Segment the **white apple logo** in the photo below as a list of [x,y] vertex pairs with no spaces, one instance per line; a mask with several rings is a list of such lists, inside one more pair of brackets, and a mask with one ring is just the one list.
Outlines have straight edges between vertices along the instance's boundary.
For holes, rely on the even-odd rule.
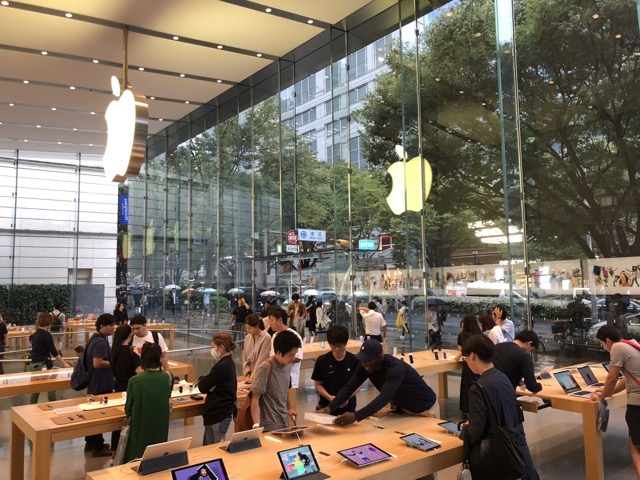
[[105,174],[110,181],[119,182],[125,181],[127,177],[138,175],[145,157],[146,141],[148,129],[148,103],[143,95],[136,94],[128,88],[120,95],[120,85],[118,80],[114,75],[111,79],[112,92],[119,99],[110,103],[105,114],[108,131],[107,143],[103,159],[103,166]]
[[[432,180],[432,170],[427,160],[423,159],[421,164],[421,157],[416,156],[406,163],[406,170],[404,161],[395,162],[387,168],[388,172],[392,179],[393,185],[390,193],[386,200],[393,213],[397,215],[402,214],[406,210],[418,212],[422,210],[423,206],[421,178],[421,170],[424,177],[425,191],[424,200],[429,196]],[[404,160],[406,158],[406,154],[401,146],[396,146],[396,151],[399,157]]]

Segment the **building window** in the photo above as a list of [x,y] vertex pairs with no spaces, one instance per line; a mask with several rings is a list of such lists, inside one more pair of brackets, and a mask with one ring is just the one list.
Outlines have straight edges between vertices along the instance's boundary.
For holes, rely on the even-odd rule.
[[346,160],[346,144],[341,142],[336,143],[326,147],[327,157],[327,163],[333,163],[339,161]]
[[346,117],[343,118],[334,120],[333,122],[326,124],[327,137],[328,139],[332,138],[334,134],[339,136],[347,132],[347,121]]
[[357,164],[361,171],[366,166],[366,162],[361,161],[363,160],[361,145],[361,139],[360,135],[350,139],[349,143],[350,145],[350,160],[353,164]]
[[309,148],[312,152],[317,153],[317,134],[315,130],[302,134],[301,136],[303,140],[309,147]]
[[325,102],[325,114],[330,116],[333,112],[337,114],[340,110],[346,109],[346,97],[345,93],[335,97]]
[[348,56],[349,74],[349,79],[352,80],[361,76],[366,73],[367,69],[366,58],[367,58],[366,51],[366,47]]
[[313,107],[301,113],[296,115],[295,119],[295,123],[298,128],[316,120],[316,107]]
[[392,44],[392,33],[375,42],[375,51],[375,67],[377,68],[385,64],[386,55],[388,51]]
[[296,95],[295,101],[296,105],[300,105],[307,102],[315,97],[316,89],[316,75],[312,75],[297,83],[295,87]]
[[349,100],[351,105],[353,105],[362,101],[365,96],[367,92],[367,85],[363,85],[359,87],[351,90],[350,89],[349,96]]
[[[337,88],[345,85],[346,81],[346,70],[345,63],[344,59],[339,61],[338,61],[333,64],[333,88]],[[325,70],[325,91],[330,92],[332,88],[331,81],[331,67],[327,67]]]

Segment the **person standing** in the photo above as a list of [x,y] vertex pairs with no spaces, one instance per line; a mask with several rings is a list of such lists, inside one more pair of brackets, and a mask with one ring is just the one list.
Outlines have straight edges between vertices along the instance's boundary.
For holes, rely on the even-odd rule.
[[53,310],[51,313],[53,320],[52,324],[50,328],[50,332],[60,332],[64,331],[65,322],[67,317],[61,311],[62,306],[60,302],[54,302],[53,306]]
[[[322,355],[316,360],[311,378],[315,384],[315,389],[318,394],[317,410],[327,406],[335,397],[342,387],[344,387],[351,378],[359,363],[355,355],[346,349],[349,338],[348,330],[343,325],[331,325],[326,331],[327,341],[332,351]],[[356,391],[345,403],[337,406],[329,413],[333,415],[340,415],[346,412],[356,412]]]
[[[115,379],[114,388],[114,392],[126,392],[130,378],[143,371],[141,367],[141,360],[138,354],[134,352],[130,345],[133,334],[131,327],[125,324],[118,326],[113,336],[113,346],[111,352],[111,365]],[[121,430],[112,431],[111,444],[112,456],[114,456],[118,446]]]
[[[272,307],[269,318],[270,320],[270,326],[274,332],[272,338],[270,354],[271,356],[275,355],[275,340],[278,334],[288,330],[298,337],[298,339],[302,345],[302,338],[297,331],[287,326],[287,313],[282,309],[278,307]],[[297,389],[299,385],[300,372],[301,362],[303,358],[303,350],[301,346],[296,351],[295,359],[292,363],[291,372],[291,389]]]
[[[623,340],[621,330],[614,326],[603,326],[598,330],[596,337],[603,349],[610,353],[610,368],[603,388],[597,388],[591,396],[591,400],[595,402],[608,398],[617,393],[626,390],[627,408],[625,418],[628,428],[628,440],[631,457],[637,476],[640,480],[640,383],[640,345],[635,341]],[[619,379],[621,373],[623,377]]]
[[167,353],[168,347],[161,333],[154,331],[148,331],[146,319],[143,315],[136,315],[130,320],[130,325],[134,334],[132,338],[131,343],[136,353],[141,354],[141,348],[147,343],[156,343],[160,346],[162,353],[161,359],[163,367],[163,370],[168,371],[169,369]]
[[302,303],[298,294],[294,293],[291,297],[292,301],[289,304],[287,308],[287,314],[289,321],[289,326],[295,330],[301,337],[304,336],[304,319],[306,315],[305,307]]
[[[496,305],[492,311],[492,315],[497,324],[501,327],[503,336],[505,341],[509,342],[513,342],[515,338],[515,327],[513,322],[508,318],[508,314],[505,308],[500,305]],[[495,340],[493,344],[502,342],[495,342]]]
[[[4,360],[5,358],[4,352],[6,351],[6,340],[8,333],[8,329],[3,317],[0,314],[0,360]],[[0,375],[4,374],[4,364],[0,361]]]
[[376,306],[375,302],[369,302],[367,307],[359,307],[358,309],[361,313],[365,329],[365,335],[367,339],[374,339],[381,343],[383,342],[386,337],[386,322],[382,314],[376,311]]
[[305,307],[306,315],[308,320],[306,322],[306,327],[308,330],[310,335],[315,335],[317,323],[318,323],[318,319],[316,313],[316,304],[314,296],[310,296]]
[[[110,314],[102,314],[98,318],[95,324],[96,332],[91,338],[86,348],[86,358],[88,363],[90,374],[90,380],[87,389],[88,395],[100,395],[113,392],[114,384],[114,377],[110,362],[111,354],[111,348],[107,338],[113,334],[114,326],[114,317]],[[94,457],[108,456],[112,456],[112,452],[109,445],[105,444],[103,435],[101,433],[85,436],[85,452],[91,451]]]
[[215,362],[209,373],[198,381],[198,390],[206,395],[205,401],[202,410],[204,428],[203,445],[209,445],[218,443],[224,440],[234,413],[237,396],[237,387],[236,368],[232,356],[232,352],[237,347],[228,333],[218,333],[212,337],[211,355]]
[[[463,361],[463,367],[461,375],[460,392],[460,408],[463,420],[468,419],[469,405],[469,398],[468,394],[470,386],[478,379],[477,375],[473,373],[465,361]],[[457,338],[457,344],[459,353],[455,356],[457,361],[461,360],[463,356],[462,351],[464,343],[475,334],[482,334],[480,327],[475,315],[468,314],[463,317],[461,324],[461,331]]]
[[379,390],[380,394],[364,407],[354,412],[346,412],[337,417],[333,422],[337,425],[347,425],[364,419],[374,414],[391,402],[399,412],[405,411],[412,414],[418,414],[425,413],[435,405],[437,400],[436,394],[426,383],[417,371],[408,364],[388,354],[383,354],[382,344],[376,340],[370,339],[364,342],[357,356],[359,364],[350,380],[320,412],[329,413],[346,402],[367,379]]
[[429,334],[429,347],[433,349],[441,348],[442,344],[441,337],[441,332],[440,325],[438,321],[438,315],[435,309],[435,305],[428,305],[428,311],[427,313],[428,321],[427,325]]
[[128,317],[128,312],[123,303],[117,303],[113,313],[116,325],[120,325],[128,322],[129,318]]
[[250,382],[252,374],[270,355],[271,343],[271,337],[263,328],[263,324],[262,319],[255,314],[251,314],[246,318],[245,328],[247,332],[245,339],[243,353],[243,372],[246,382]]
[[173,380],[171,374],[162,370],[162,351],[159,345],[147,342],[143,346],[141,352],[141,366],[144,371],[129,380],[125,408],[125,414],[131,417],[131,430],[124,457],[123,464],[142,456],[148,445],[166,442],[168,438],[170,406],[169,401],[173,384]]
[[288,416],[295,422],[297,414],[291,407],[289,400],[288,391],[291,373],[291,365],[296,359],[297,351],[302,349],[302,345],[299,335],[290,330],[280,332],[274,336],[274,355],[258,368],[253,377],[251,404],[251,415],[254,421],[253,428],[262,426],[267,432],[287,427]]
[[[50,313],[40,313],[36,322],[36,331],[30,336],[31,346],[31,363],[29,364],[28,371],[40,371],[53,368],[53,359],[57,360],[64,368],[72,366],[64,360],[54,344],[53,337],[49,331],[53,318]],[[38,403],[40,393],[33,393],[30,398],[30,404]],[[48,401],[55,401],[57,398],[56,391],[48,391]]]
[[[513,387],[506,375],[495,368],[492,362],[495,348],[494,344],[485,335],[474,335],[464,343],[463,352],[470,369],[480,377],[469,389],[469,411],[468,420],[463,426],[460,437],[465,443],[469,443],[471,447],[470,469],[473,479],[490,478],[500,480],[499,472],[495,472],[489,477],[482,476],[477,472],[478,460],[475,455],[474,446],[487,436],[489,429],[489,409],[493,410],[498,426],[510,429],[516,433],[516,440],[522,454],[525,465],[523,480],[538,480],[539,476],[534,467],[527,443]],[[485,395],[488,403],[485,402]]]
[[535,332],[528,330],[521,330],[516,336],[513,342],[504,342],[495,345],[493,359],[493,363],[496,368],[505,374],[515,389],[523,383],[530,392],[536,393],[542,390],[542,385],[536,381],[533,361],[530,354],[539,346],[539,338]]
[[242,333],[246,327],[244,327],[247,316],[253,313],[251,307],[247,303],[244,297],[240,296],[237,302],[237,306],[233,310],[231,315],[230,320],[231,327],[234,333],[234,340],[241,338]]
[[494,309],[492,313],[493,326],[488,332],[488,337],[494,344],[502,343],[507,341],[502,328],[502,319],[501,315],[497,314]]

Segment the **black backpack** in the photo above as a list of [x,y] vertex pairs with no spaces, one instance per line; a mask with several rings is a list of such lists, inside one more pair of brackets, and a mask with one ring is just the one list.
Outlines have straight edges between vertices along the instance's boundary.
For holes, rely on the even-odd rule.
[[63,327],[63,313],[59,311],[58,315],[54,315],[52,311],[51,314],[53,318],[53,322],[50,328],[50,331],[54,332],[58,332],[62,331]]
[[77,361],[72,372],[70,381],[71,383],[71,388],[76,391],[84,390],[88,385],[90,381],[93,368],[89,368],[87,365],[87,353],[90,345],[95,337],[95,334],[89,341],[86,347]]

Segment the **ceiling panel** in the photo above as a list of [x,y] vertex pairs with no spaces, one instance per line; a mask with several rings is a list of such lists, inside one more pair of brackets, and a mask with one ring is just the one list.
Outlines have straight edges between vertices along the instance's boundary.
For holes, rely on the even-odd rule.
[[369,0],[350,0],[346,1],[342,0],[306,1],[294,0],[268,0],[260,1],[252,0],[250,2],[281,10],[294,13],[308,18],[322,21],[326,23],[333,24],[337,23],[355,11],[363,7],[371,1]]

